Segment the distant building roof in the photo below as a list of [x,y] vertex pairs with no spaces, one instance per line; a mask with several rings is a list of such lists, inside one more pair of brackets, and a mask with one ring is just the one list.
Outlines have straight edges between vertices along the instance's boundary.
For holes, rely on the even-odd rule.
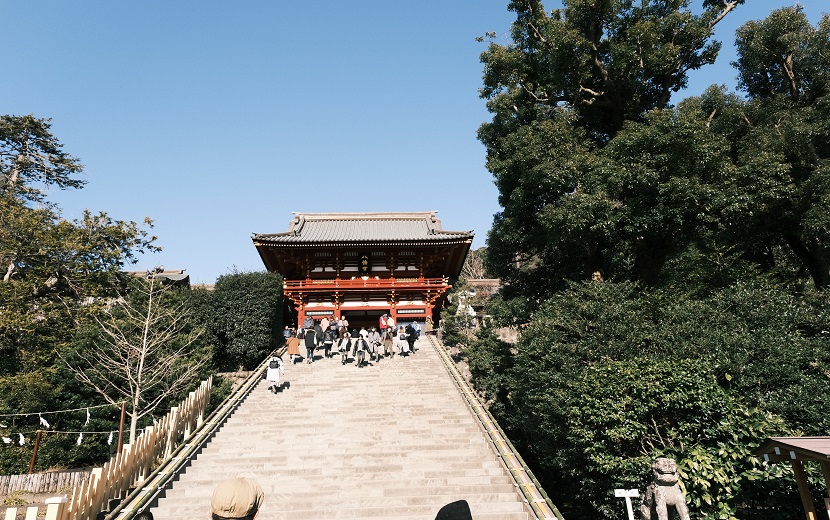
[[136,271],[127,271],[126,273],[137,278],[150,278],[150,276],[178,286],[189,287],[190,283],[189,275],[185,273],[185,269],[177,270],[166,270],[163,268],[158,268],[154,270]]
[[493,288],[498,289],[501,284],[501,280],[497,278],[470,278],[466,281],[474,288]]
[[265,243],[295,244],[328,243],[346,243],[363,242],[386,243],[415,241],[420,242],[443,242],[457,240],[464,241],[473,239],[473,231],[447,231],[442,229],[440,220],[436,216],[436,212],[399,213],[295,213],[294,219],[290,222],[288,231],[283,233],[263,234],[254,234],[252,240]]

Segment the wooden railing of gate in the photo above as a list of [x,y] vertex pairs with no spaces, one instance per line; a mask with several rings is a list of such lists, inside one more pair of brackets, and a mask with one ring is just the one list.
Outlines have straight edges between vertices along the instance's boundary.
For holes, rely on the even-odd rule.
[[[100,512],[108,510],[110,501],[124,498],[130,490],[142,482],[156,465],[169,457],[178,445],[186,440],[204,421],[205,410],[209,401],[212,384],[212,378],[202,382],[199,388],[188,395],[179,406],[171,408],[170,412],[155,425],[147,427],[134,443],[124,445],[122,451],[113,456],[111,460],[102,467],[93,469],[91,477],[73,489],[71,499],[59,498],[47,500],[45,520],[94,520]],[[13,519],[17,513],[16,508],[8,508],[4,519]],[[33,520],[38,514],[37,508],[29,507],[26,513],[26,519],[30,519],[30,509]]]

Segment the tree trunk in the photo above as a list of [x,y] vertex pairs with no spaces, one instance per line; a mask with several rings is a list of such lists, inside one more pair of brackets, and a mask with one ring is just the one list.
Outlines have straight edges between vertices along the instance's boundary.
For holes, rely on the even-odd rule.
[[817,290],[822,291],[830,285],[830,256],[826,250],[821,245],[817,239],[813,238],[806,243],[794,234],[785,234],[785,239],[792,250],[804,263]]
[[598,245],[594,243],[590,245],[583,260],[584,270],[586,278],[597,281],[597,277],[596,273],[599,273],[599,278],[604,279],[605,275],[604,264],[604,257]]
[[668,255],[670,245],[667,239],[661,238],[651,238],[649,239],[641,239],[636,245],[636,255],[633,268],[635,280],[639,281],[648,286],[654,286],[657,282]]
[[129,439],[129,443],[131,444],[135,443],[138,418],[138,410],[136,405],[134,404],[132,410],[130,414],[131,418],[130,426]]

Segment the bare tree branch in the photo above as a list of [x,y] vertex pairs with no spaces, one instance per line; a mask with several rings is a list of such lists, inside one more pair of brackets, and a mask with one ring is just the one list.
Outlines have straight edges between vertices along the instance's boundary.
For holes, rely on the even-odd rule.
[[120,299],[104,317],[97,318],[98,334],[94,342],[79,350],[72,361],[63,360],[80,381],[95,389],[108,403],[117,404],[126,401],[130,404],[130,442],[134,441],[138,420],[154,411],[156,407],[185,388],[191,382],[194,371],[207,361],[208,352],[190,352],[201,335],[201,330],[190,330],[188,308],[183,304],[171,304],[168,300],[169,287],[164,287],[161,281],[151,278],[138,284],[134,294]]

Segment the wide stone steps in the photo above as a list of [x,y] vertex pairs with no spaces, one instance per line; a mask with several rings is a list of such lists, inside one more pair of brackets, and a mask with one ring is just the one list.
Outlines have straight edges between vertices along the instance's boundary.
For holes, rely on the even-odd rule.
[[469,503],[475,520],[530,520],[530,510],[429,343],[421,341],[423,348],[408,358],[387,358],[360,369],[352,363],[342,365],[339,358],[316,358],[315,363],[290,365],[286,357],[284,379],[290,387],[275,395],[267,391],[266,382],[262,381],[151,509],[156,519],[207,519],[211,495],[217,484],[225,479],[241,476],[258,480],[267,498],[257,520],[362,518],[406,520],[432,520],[443,505],[462,499]]

